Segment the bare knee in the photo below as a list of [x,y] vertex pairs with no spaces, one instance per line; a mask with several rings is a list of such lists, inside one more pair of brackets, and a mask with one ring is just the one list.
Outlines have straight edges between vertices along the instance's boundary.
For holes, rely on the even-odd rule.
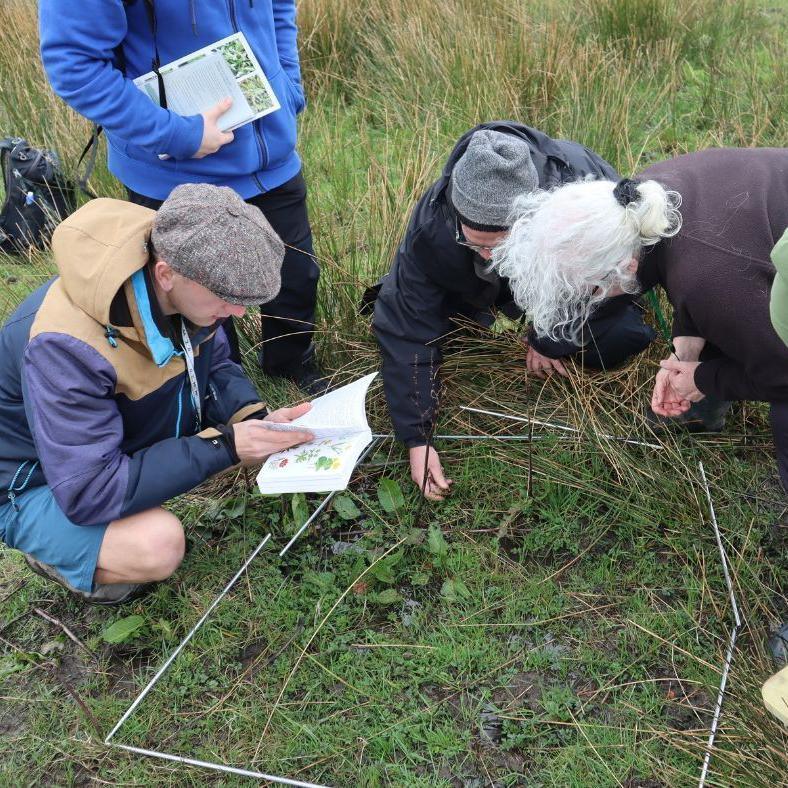
[[162,509],[156,509],[147,514],[145,531],[140,542],[140,555],[141,569],[150,581],[164,580],[174,573],[183,560],[185,549],[185,537],[183,528],[178,518],[169,512]]

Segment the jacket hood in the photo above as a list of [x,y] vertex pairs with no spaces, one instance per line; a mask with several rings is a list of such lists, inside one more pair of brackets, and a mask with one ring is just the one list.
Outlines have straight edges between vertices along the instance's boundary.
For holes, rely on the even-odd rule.
[[102,325],[110,324],[110,308],[114,297],[132,275],[144,267],[148,259],[148,240],[156,211],[121,200],[100,198],[87,203],[68,217],[55,229],[52,239],[54,257],[63,286],[72,302]]

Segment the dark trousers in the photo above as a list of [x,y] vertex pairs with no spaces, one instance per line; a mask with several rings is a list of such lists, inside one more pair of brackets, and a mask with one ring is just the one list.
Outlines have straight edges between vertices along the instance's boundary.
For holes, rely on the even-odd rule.
[[[275,299],[261,306],[262,322],[262,342],[258,356],[261,366],[266,373],[276,375],[295,375],[312,356],[316,297],[319,269],[314,256],[312,236],[306,205],[306,185],[301,172],[296,176],[275,189],[255,196],[245,202],[259,208],[285,244],[285,254],[282,266],[281,290]],[[128,190],[129,201],[157,210],[162,202]],[[229,319],[224,325],[231,346],[233,359],[240,362],[237,334]]]
[[612,369],[621,365],[635,355],[641,352],[654,340],[656,333],[644,320],[644,313],[640,304],[622,300],[620,308],[609,310],[599,315],[592,315],[583,329],[585,343],[582,348],[568,341],[557,341],[540,337],[535,349],[553,358],[572,356],[589,368],[603,370]]
[[784,491],[788,494],[788,402],[776,402],[770,404],[770,420],[772,428],[778,470]]

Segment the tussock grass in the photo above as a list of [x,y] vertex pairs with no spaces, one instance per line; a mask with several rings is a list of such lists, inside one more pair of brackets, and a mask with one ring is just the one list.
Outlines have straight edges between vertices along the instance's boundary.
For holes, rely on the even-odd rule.
[[[518,325],[502,320],[489,332],[459,325],[441,373],[446,383],[438,434],[529,435],[530,426],[462,411],[466,405],[574,428],[574,434],[533,426],[534,441],[438,442],[458,488],[451,502],[425,510],[429,536],[410,528],[415,493],[394,514],[383,511],[375,490],[382,477],[396,478],[408,490],[405,456],[392,442],[381,443],[348,494],[361,514],[348,521],[331,509],[282,565],[267,550],[122,733],[128,742],[339,785],[695,785],[702,761],[730,619],[721,568],[696,474],[699,458],[707,469],[745,622],[731,673],[709,781],[712,785],[784,785],[788,740],[760,705],[759,686],[772,669],[763,644],[769,626],[786,614],[784,545],[770,535],[769,524],[782,512],[763,407],[738,404],[724,436],[654,436],[644,418],[653,374],[665,350],[661,340],[628,367],[599,376],[570,365],[569,381],[528,381]],[[309,103],[300,128],[321,277],[318,337],[322,362],[341,383],[379,364],[368,320],[356,311],[363,290],[387,270],[415,200],[436,175],[456,138],[475,122],[510,117],[594,148],[627,175],[661,158],[712,145],[784,145],[788,136],[784,8],[754,1],[596,0],[534,2],[302,0],[299,11],[302,64]],[[178,576],[132,610],[146,616],[146,626],[133,642],[103,645],[100,634],[113,614],[86,610],[23,571],[18,557],[4,553],[1,583],[0,727],[10,746],[0,774],[13,783],[24,768],[31,781],[173,784],[204,778],[107,752],[64,687],[75,689],[103,731],[108,730],[165,652],[170,650],[269,527],[281,543],[295,526],[295,502],[249,496],[247,474],[201,488],[175,504],[195,546]],[[0,131],[56,148],[72,173],[90,126],[51,94],[38,61],[35,5],[27,0],[8,0],[0,6]],[[1,260],[3,317],[53,270],[45,252]],[[251,314],[243,324],[247,365],[274,406],[297,398],[294,388],[262,379],[253,367],[259,327]],[[29,611],[37,605],[60,617],[98,654],[98,671]],[[124,195],[105,168],[103,151],[90,185],[100,196]],[[379,384],[369,395],[373,429],[391,429]],[[661,452],[603,438],[603,434],[663,443]],[[493,717],[500,736],[492,745],[481,731]],[[379,602],[383,591],[397,591],[398,603]],[[354,551],[331,552],[337,542],[352,542]]]

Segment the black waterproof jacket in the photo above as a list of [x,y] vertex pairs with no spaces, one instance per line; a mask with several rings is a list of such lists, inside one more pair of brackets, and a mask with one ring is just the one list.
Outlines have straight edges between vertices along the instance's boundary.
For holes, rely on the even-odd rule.
[[[375,304],[373,328],[382,351],[384,387],[396,436],[409,447],[423,445],[430,433],[438,398],[438,368],[442,358],[440,345],[443,337],[452,330],[451,317],[459,315],[471,317],[499,308],[511,318],[519,315],[506,279],[498,276],[480,256],[455,242],[456,215],[448,198],[448,187],[453,168],[464,152],[473,133],[485,128],[521,137],[528,143],[541,187],[546,189],[588,176],[617,180],[619,176],[613,167],[592,151],[573,141],[555,140],[537,130],[513,121],[495,121],[479,125],[462,136],[449,157],[441,176],[418,201],[390,271],[380,283]],[[578,351],[579,347],[531,336],[530,341],[538,352],[553,358],[563,357]]]

